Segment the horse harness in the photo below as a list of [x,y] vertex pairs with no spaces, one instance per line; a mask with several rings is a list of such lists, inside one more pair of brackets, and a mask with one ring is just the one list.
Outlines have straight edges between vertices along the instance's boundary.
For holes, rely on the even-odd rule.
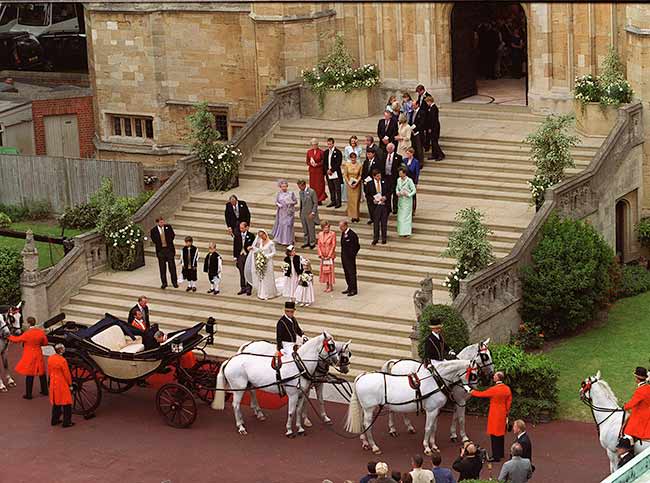
[[[621,429],[620,431],[619,438],[623,433],[626,413],[624,409],[620,408],[604,408],[594,405],[590,396],[586,396],[586,392],[591,389],[592,382],[590,379],[588,383],[583,383],[582,394],[581,401],[591,409],[592,417],[596,426],[597,433],[600,437],[600,426],[610,419],[615,413],[620,412],[622,413]],[[599,423],[595,416],[595,411],[600,412],[608,412],[611,413],[607,416]]]

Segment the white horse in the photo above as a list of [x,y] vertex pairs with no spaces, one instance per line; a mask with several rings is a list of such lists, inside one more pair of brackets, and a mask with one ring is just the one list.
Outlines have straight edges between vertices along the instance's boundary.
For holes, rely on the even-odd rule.
[[[469,440],[465,430],[465,406],[470,397],[468,392],[461,385],[454,385],[450,388],[451,398],[454,404],[454,411],[451,424],[450,435],[451,441],[456,442],[458,437],[457,432],[457,426],[459,427],[461,439],[464,442]],[[490,340],[489,338],[484,341],[467,346],[456,357],[462,360],[472,360],[476,358],[478,354],[484,354],[480,363],[480,375],[484,377],[490,377],[493,372],[493,365],[491,359],[488,360],[488,355],[487,350]],[[394,359],[386,362],[382,367],[381,371],[397,375],[407,375],[414,372],[419,368],[420,362],[412,359]],[[389,434],[394,437],[398,437],[398,433],[395,427],[393,412],[389,410],[388,416]],[[413,435],[416,431],[407,414],[403,414],[403,420],[408,432]],[[478,381],[475,380],[469,381],[465,375],[462,382],[470,387],[474,387]]]
[[[324,360],[320,359],[315,373],[316,381],[312,381],[311,387],[315,389],[316,394],[319,404],[321,420],[326,424],[333,424],[326,412],[323,394],[323,383],[318,381],[326,376],[333,361],[332,359]],[[242,345],[236,353],[248,353],[269,356],[274,356],[277,350],[276,345],[267,341],[252,341]],[[338,356],[338,361],[336,365],[337,370],[344,374],[348,373],[351,355],[350,345],[351,341],[345,343],[335,342],[335,345]],[[264,421],[266,417],[260,407],[256,397],[256,390],[250,390],[251,402],[251,406],[259,421]],[[305,427],[310,427],[313,425],[305,413],[303,423]],[[299,409],[301,413],[305,398],[301,398]],[[309,394],[309,389],[304,393]]]
[[[617,398],[608,383],[601,379],[600,371],[595,375],[582,381],[579,393],[582,401],[590,408],[597,427],[600,443],[605,450],[610,461],[610,472],[617,470],[618,459],[616,447],[625,417],[625,410],[619,406]],[[634,447],[635,454],[638,454],[650,445],[650,440],[636,440]]]
[[[315,374],[318,365],[321,361],[335,364],[339,361],[334,339],[328,333],[324,332],[298,347],[296,360],[293,355],[283,356],[280,371],[281,380],[280,384],[288,397],[288,416],[285,436],[294,437],[293,422],[296,415],[297,435],[304,435],[299,403],[302,394],[309,390],[311,377]],[[226,384],[233,394],[232,406],[234,411],[236,424],[240,434],[247,434],[241,411],[241,401],[245,391],[262,387],[265,391],[279,393],[275,370],[271,365],[271,358],[257,354],[241,353],[235,355],[222,364],[217,377],[217,388],[212,406],[216,410],[224,410]],[[299,362],[303,367],[299,368]]]
[[[432,455],[432,448],[437,449],[435,442],[436,421],[440,410],[448,400],[438,385],[431,371],[421,363],[417,371],[409,376],[388,374],[381,372],[363,373],[355,379],[347,416],[346,431],[359,433],[363,449],[371,449],[376,454],[381,454],[381,451],[373,439],[371,427],[377,417],[375,410],[385,406],[395,412],[415,412],[421,407],[426,413],[425,431],[423,442],[425,455]],[[461,360],[445,361],[438,364],[436,368],[438,374],[449,386],[460,384],[466,374],[478,378],[479,365],[476,361],[481,359],[477,356],[473,361]],[[412,385],[416,375],[419,382],[420,398]]]
[[[16,383],[9,372],[9,366],[6,352],[9,345],[8,335],[19,335],[22,331],[22,301],[16,306],[10,306],[4,314],[0,312],[0,392],[7,392],[8,388],[15,387]],[[4,384],[4,378],[7,381],[7,385]]]

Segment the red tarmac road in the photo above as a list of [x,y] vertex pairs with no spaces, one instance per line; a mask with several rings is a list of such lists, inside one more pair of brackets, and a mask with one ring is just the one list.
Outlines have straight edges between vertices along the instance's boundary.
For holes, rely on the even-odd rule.
[[[423,417],[413,417],[419,431],[416,435],[407,435],[400,424],[401,436],[395,440],[387,435],[385,415],[379,418],[375,427],[375,437],[384,453],[380,457],[362,451],[358,438],[343,439],[317,422],[307,436],[290,440],[283,436],[287,410],[267,411],[268,421],[256,421],[248,408],[244,409],[249,435],[241,436],[236,432],[231,406],[222,412],[213,411],[202,402],[199,406],[199,415],[193,427],[184,430],[167,427],[156,412],[154,402],[155,390],[137,387],[122,395],[105,394],[96,418],[87,421],[74,416],[75,426],[67,429],[49,426],[50,408],[48,398],[39,395],[30,401],[23,400],[24,379],[17,376],[18,387],[0,395],[0,483],[86,483],[90,482],[149,483],[223,482],[248,483],[320,483],[327,478],[336,483],[349,479],[356,481],[363,475],[367,461],[372,459],[386,461],[392,469],[408,470],[410,455],[421,451]],[[599,447],[594,424],[561,421],[529,428],[537,470],[532,481],[560,483],[596,483],[608,474],[608,464],[604,451]],[[438,442],[443,454],[443,465],[450,465],[457,454],[459,448],[447,440],[450,414],[443,414],[438,429]],[[468,433],[483,446],[489,443],[483,433],[486,419],[470,416],[467,420]],[[345,418],[346,406],[330,403],[327,410],[340,429]],[[493,477],[498,476],[498,466],[494,466]],[[482,476],[487,479],[488,471],[484,469]],[[14,359],[18,348],[12,347]],[[312,422],[317,417],[310,411]]]

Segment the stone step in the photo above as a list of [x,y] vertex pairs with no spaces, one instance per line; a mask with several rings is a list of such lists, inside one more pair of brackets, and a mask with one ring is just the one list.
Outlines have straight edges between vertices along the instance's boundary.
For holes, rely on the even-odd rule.
[[[480,171],[486,173],[488,177],[495,173],[502,174],[509,173],[518,175],[520,179],[527,180],[533,177],[536,168],[531,164],[502,163],[496,160],[479,162],[463,159],[453,159],[448,156],[442,161],[435,162],[430,169],[436,169],[441,168]],[[579,173],[588,166],[577,164],[577,168],[568,168],[565,172],[569,175],[574,175]],[[428,165],[422,173],[420,177],[429,176],[431,172]]]

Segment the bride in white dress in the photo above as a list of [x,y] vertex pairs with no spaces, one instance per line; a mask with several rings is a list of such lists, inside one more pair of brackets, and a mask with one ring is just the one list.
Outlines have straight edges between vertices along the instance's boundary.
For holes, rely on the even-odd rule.
[[[269,238],[268,233],[264,230],[259,230],[246,261],[245,270],[245,276],[246,280],[257,292],[257,297],[263,300],[266,300],[278,296],[277,291],[274,270],[273,258],[276,252],[274,242]],[[263,273],[259,273],[258,267],[256,261],[259,255],[266,257],[266,264]]]

